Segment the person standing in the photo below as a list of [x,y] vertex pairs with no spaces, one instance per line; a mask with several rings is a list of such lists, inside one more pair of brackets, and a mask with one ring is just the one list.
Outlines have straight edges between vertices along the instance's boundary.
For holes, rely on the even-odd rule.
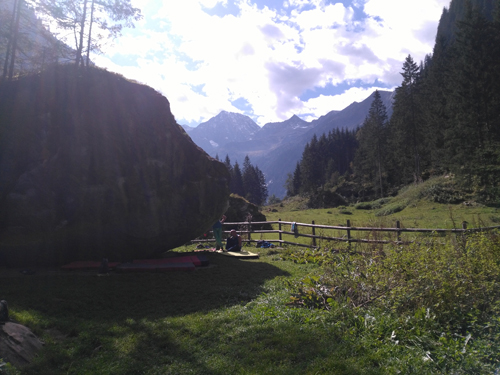
[[226,219],[226,215],[222,215],[221,219],[216,222],[213,226],[212,228],[213,232],[216,242],[216,250],[223,249],[222,238],[222,223],[224,223]]

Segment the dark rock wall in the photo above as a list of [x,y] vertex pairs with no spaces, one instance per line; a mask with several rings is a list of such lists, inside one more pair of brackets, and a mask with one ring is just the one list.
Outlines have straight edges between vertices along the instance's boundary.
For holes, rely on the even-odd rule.
[[39,75],[0,84],[0,261],[9,264],[49,263],[58,264],[74,260],[100,259],[105,256],[111,260],[124,261],[139,257],[148,257],[183,244],[200,234],[214,223],[228,205],[228,172],[223,164],[207,156],[175,122],[167,99],[149,87],[128,81],[120,76],[96,69],[86,71],[67,66],[52,69]]

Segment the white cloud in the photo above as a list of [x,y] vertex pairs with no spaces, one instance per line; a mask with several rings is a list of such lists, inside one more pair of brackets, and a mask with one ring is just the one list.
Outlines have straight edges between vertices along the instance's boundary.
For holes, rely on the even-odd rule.
[[[432,46],[437,28],[437,24],[444,6],[448,5],[450,0],[367,0],[364,6],[364,10],[369,16],[381,18],[381,22],[371,21],[369,24],[379,37],[373,41],[374,49],[381,52],[381,58],[395,58],[400,59],[406,57],[410,52],[416,61],[423,59],[424,55],[432,51]],[[425,38],[416,38],[422,36],[421,31],[425,29]],[[434,30],[429,33],[429,28]]]
[[291,19],[303,30],[308,30],[320,28],[329,28],[336,25],[341,25],[349,21],[349,11],[340,3],[320,8],[316,8],[312,10],[301,11],[297,10],[292,11],[292,15]]
[[[154,8],[154,14],[145,14],[141,27],[125,34],[99,61],[110,69],[147,84],[162,92],[170,100],[172,111],[179,122],[203,122],[224,110],[238,112],[231,102],[239,98],[245,99],[261,125],[267,122],[283,120],[294,114],[313,114],[318,117],[332,110],[366,98],[375,88],[367,89],[351,88],[341,95],[319,97],[303,102],[298,98],[306,91],[345,81],[381,82],[393,87],[401,82],[399,72],[406,56],[410,54],[418,61],[431,52],[438,19],[448,0],[356,0],[351,7],[339,3],[327,4],[322,0],[289,0],[284,2],[284,8],[275,11],[265,7],[261,10],[250,0],[239,0],[239,15],[211,16],[203,10],[219,4],[226,5],[228,0],[199,0],[165,1],[160,6],[152,0],[134,0],[134,5],[147,12]],[[354,7],[362,6],[370,18],[354,21]],[[146,25],[166,25],[165,31],[146,29]],[[124,56],[137,61],[126,67]]]
[[339,111],[345,108],[354,102],[361,102],[371,95],[375,90],[386,91],[390,91],[390,89],[378,87],[375,86],[368,89],[366,88],[354,87],[349,89],[340,95],[330,96],[321,95],[316,98],[310,99],[304,103],[303,111],[298,114],[319,113],[323,115],[333,110],[337,110]]

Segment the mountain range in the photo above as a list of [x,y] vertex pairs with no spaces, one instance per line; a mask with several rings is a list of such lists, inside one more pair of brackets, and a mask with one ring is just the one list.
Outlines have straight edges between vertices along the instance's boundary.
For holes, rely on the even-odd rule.
[[[182,126],[196,144],[212,157],[217,157],[222,161],[228,155],[233,166],[236,161],[241,166],[246,155],[248,155],[252,164],[258,166],[265,175],[269,194],[283,199],[286,194],[285,184],[289,173],[293,173],[297,163],[301,158],[305,146],[315,135],[318,137],[338,128],[353,129],[361,125],[367,116],[373,100],[373,93],[361,103],[354,102],[341,111],[332,111],[310,122],[305,121],[294,115],[289,119],[282,122],[267,123],[263,127],[259,127],[252,119],[244,115],[223,111],[216,116],[194,128],[186,126]],[[379,91],[383,102],[387,109],[388,117],[392,112],[392,102],[394,93],[390,91]]]

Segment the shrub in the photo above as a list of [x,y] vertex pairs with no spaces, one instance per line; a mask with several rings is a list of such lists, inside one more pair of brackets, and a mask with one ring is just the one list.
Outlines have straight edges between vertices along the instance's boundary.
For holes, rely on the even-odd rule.
[[461,203],[464,199],[460,193],[460,192],[449,186],[437,185],[431,185],[429,189],[425,191],[425,195],[431,200],[438,203],[451,204]]
[[355,205],[355,209],[366,210],[371,210],[372,208],[372,202],[360,202]]
[[402,199],[404,200],[399,200],[393,203],[391,203],[387,205],[375,212],[375,216],[387,216],[401,211],[408,206],[410,200],[406,199]]
[[392,198],[388,197],[384,198],[381,198],[377,200],[369,202],[361,202],[355,205],[355,208],[358,209],[366,210],[379,209],[385,204],[386,204],[391,201]]
[[[500,298],[500,236],[497,232],[486,234],[472,234],[465,238],[451,239],[445,245],[435,241],[427,244],[413,244],[406,247],[393,246],[384,248],[374,246],[363,251],[349,252],[344,251],[334,254],[328,252],[324,254],[325,267],[324,274],[316,281],[319,294],[327,294],[331,302],[348,305],[355,308],[371,305],[375,305],[400,313],[407,313],[423,307],[432,309],[443,325],[465,331],[470,320],[484,321],[492,310],[493,302]],[[314,253],[315,262],[320,264],[319,253]]]
[[500,223],[500,216],[496,215],[492,215],[491,217],[490,215],[490,220],[494,223]]
[[415,244],[406,247],[396,246],[365,246],[349,252],[345,251],[329,255],[325,260],[322,274],[304,278],[296,285],[290,298],[292,305],[318,309],[330,310],[334,316],[339,316],[350,310],[359,321],[344,322],[351,332],[357,331],[357,340],[370,345],[374,340],[379,353],[386,352],[388,364],[393,365],[393,354],[404,347],[413,353],[422,353],[415,357],[407,357],[411,364],[405,369],[414,368],[416,358],[428,358],[420,365],[434,368],[423,373],[474,373],[481,374],[494,373],[500,361],[500,232],[490,232],[449,238],[446,243],[435,242]]

